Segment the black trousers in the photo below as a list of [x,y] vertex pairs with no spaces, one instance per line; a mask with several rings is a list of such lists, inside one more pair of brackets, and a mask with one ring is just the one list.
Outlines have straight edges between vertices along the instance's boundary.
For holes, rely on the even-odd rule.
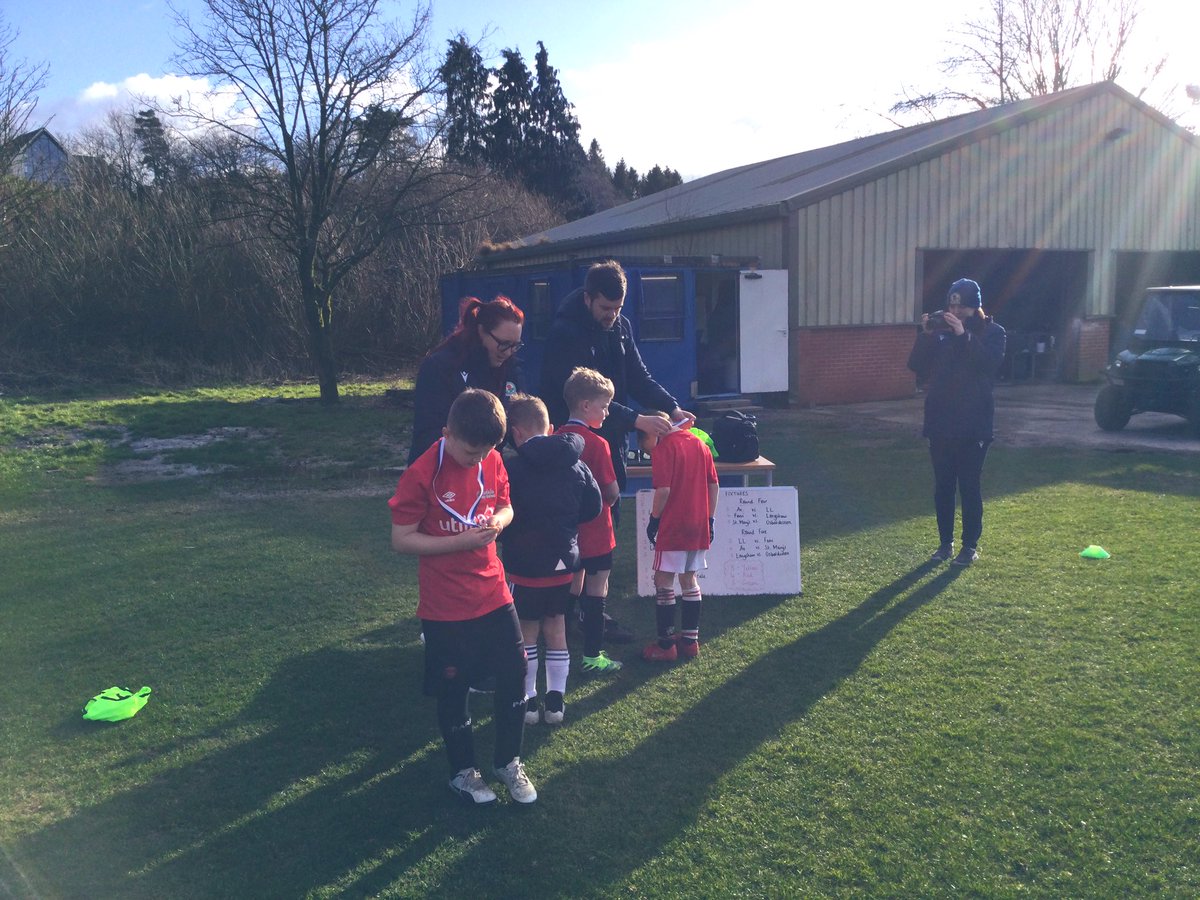
[[476,765],[469,701],[469,687],[490,675],[495,675],[494,710],[495,742],[493,760],[495,767],[503,767],[521,753],[524,726],[526,657],[518,616],[513,605],[509,604],[477,619],[453,622],[422,620],[425,643],[425,692],[436,698],[438,722],[453,773]]
[[953,541],[956,504],[956,495],[961,499],[962,521],[961,543],[963,547],[977,548],[982,533],[983,521],[983,505],[981,487],[982,468],[991,441],[952,440],[929,438],[929,446],[935,481],[934,501],[940,544],[947,544]]

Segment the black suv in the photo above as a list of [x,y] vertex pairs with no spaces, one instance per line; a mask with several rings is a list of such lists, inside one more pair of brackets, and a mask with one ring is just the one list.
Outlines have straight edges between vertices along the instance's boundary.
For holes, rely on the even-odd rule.
[[1194,433],[1200,436],[1200,286],[1148,287],[1127,348],[1121,351],[1106,369],[1107,383],[1098,394],[1094,407],[1095,421],[1101,429],[1112,432],[1123,429],[1133,414],[1148,411],[1176,414],[1188,418]]

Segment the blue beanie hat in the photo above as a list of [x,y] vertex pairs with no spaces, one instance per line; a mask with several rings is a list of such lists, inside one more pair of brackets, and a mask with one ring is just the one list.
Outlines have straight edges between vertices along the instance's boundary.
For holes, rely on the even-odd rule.
[[952,284],[948,293],[948,301],[956,298],[964,306],[979,309],[981,305],[981,289],[976,281],[965,278],[961,278]]

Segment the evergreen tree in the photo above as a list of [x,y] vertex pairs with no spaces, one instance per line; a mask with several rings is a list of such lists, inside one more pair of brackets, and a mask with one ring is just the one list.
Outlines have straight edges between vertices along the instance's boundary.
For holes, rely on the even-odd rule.
[[589,146],[588,153],[588,162],[594,167],[608,171],[600,146],[597,139],[593,138]]
[[153,110],[147,109],[138,112],[134,118],[134,134],[142,153],[141,162],[153,175],[154,184],[160,188],[166,187],[173,180],[175,166],[171,149],[164,126]]
[[497,82],[492,99],[492,109],[489,116],[486,161],[496,172],[511,177],[522,177],[524,156],[528,149],[526,142],[532,119],[531,111],[533,86],[531,77],[519,49],[506,49],[502,51],[504,62],[495,72]]
[[450,158],[473,164],[482,163],[488,156],[488,120],[493,108],[489,90],[490,73],[477,48],[471,45],[461,36],[448,42],[449,46],[445,61],[438,71],[445,87],[445,111],[449,121],[446,134],[446,150]]
[[572,199],[572,186],[577,181],[586,157],[579,142],[579,124],[562,89],[557,70],[548,64],[548,53],[543,42],[539,41],[535,64],[535,82],[531,97],[531,116],[527,131],[528,152],[525,158],[526,181],[530,187],[561,203],[570,203]]
[[353,158],[355,165],[364,168],[395,162],[404,158],[410,143],[408,131],[414,120],[398,110],[385,107],[379,104],[371,104],[355,122],[354,135],[358,143]]
[[639,176],[636,169],[627,165],[622,157],[614,168],[612,179],[614,187],[623,201],[635,199],[638,195]]
[[574,198],[571,211],[585,216],[609,208],[626,199],[618,195],[613,182],[613,174],[605,162],[598,140],[592,139],[586,157],[572,187]]
[[678,173],[668,168],[664,169],[657,164],[639,181],[638,190],[638,196],[647,196],[677,185],[682,183],[682,178]]
[[532,74],[518,49],[503,49],[501,65],[490,71],[484,67],[480,53],[461,36],[448,42],[447,55],[439,71],[444,84],[447,117],[446,148],[449,158],[486,165],[495,173],[521,182],[525,187],[544,196],[569,218],[577,218],[683,182],[677,172],[657,165],[644,179],[621,159],[615,170],[609,170],[597,139],[585,151],[580,141],[580,124],[560,82],[557,69],[550,65],[546,45],[540,40]]

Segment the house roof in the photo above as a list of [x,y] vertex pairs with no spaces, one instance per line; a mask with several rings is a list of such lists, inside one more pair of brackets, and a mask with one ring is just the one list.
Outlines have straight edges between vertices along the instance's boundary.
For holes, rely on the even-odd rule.
[[65,153],[65,149],[59,141],[44,127],[40,127],[31,131],[26,132],[11,139],[6,146],[7,150],[15,155],[21,152],[36,141],[39,136],[44,135]]
[[518,246],[492,254],[505,260],[596,243],[604,238],[627,240],[662,233],[785,216],[791,211],[848,188],[1041,117],[1088,98],[1109,92],[1139,107],[1190,139],[1190,134],[1113,83],[1104,82],[1029,99],[721,171],[524,238]]

